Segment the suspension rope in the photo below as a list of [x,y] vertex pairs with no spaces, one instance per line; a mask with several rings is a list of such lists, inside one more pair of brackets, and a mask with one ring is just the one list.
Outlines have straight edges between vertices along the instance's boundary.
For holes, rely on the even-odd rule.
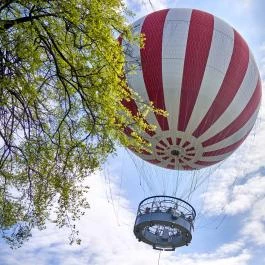
[[160,264],[160,260],[161,254],[162,251],[160,249],[158,257],[158,263],[157,264],[159,265]]

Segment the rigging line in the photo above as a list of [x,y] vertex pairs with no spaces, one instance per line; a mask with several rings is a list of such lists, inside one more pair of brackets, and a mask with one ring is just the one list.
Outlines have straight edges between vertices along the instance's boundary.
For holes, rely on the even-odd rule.
[[167,172],[166,172],[164,173],[163,174],[163,180],[164,184],[163,182],[164,188],[163,192],[165,196],[166,194],[167,196],[168,190],[168,186],[167,185],[170,179],[170,175],[171,171],[168,175]]
[[[119,215],[120,204],[121,198],[122,189],[123,179],[124,170],[122,169],[124,169],[122,165],[121,169],[120,179],[119,188],[118,198],[117,207],[117,215]],[[124,156],[125,158],[124,151],[125,153],[124,149],[123,152],[122,164],[123,166],[124,164]]]
[[227,217],[227,214],[225,214],[222,218],[218,225],[217,224],[216,229],[219,229],[222,224]]
[[[149,195],[151,195],[154,191],[152,183],[152,179],[151,175],[153,175],[149,169],[146,165],[146,163],[148,162],[140,160],[141,166],[137,163],[137,158],[134,158],[133,155],[128,152],[128,149],[127,151],[131,159],[132,160],[135,167],[138,172],[141,176],[141,181],[140,185],[143,191],[144,195],[145,196],[147,192],[146,191],[144,184],[145,184],[149,192]],[[139,175],[138,176],[139,178]]]
[[195,171],[193,171],[192,182],[192,186],[191,184],[190,190],[187,201],[190,202],[191,198],[191,196],[196,187],[197,182],[196,184],[196,178]]
[[163,173],[167,170],[159,168],[157,168],[157,166],[152,165],[152,173],[153,181],[151,178],[151,183],[155,183],[154,187],[156,192],[161,193],[162,191],[160,187],[163,186],[163,193],[167,192],[166,191],[165,180],[165,173]]
[[193,187],[195,180],[195,176],[193,171],[191,186],[190,184],[189,192],[187,197],[187,201],[189,202]]
[[[200,223],[199,225],[197,221],[195,227],[197,229],[205,229],[209,230],[211,229],[215,229],[219,228],[220,224],[221,223],[224,221],[220,221],[220,216],[212,217],[212,220],[208,220],[205,216],[201,215],[200,218]],[[210,227],[210,226],[214,225],[215,225],[214,227]],[[198,219],[196,214],[196,220]],[[222,219],[224,219],[224,216],[222,216]],[[218,226],[217,224],[218,222]]]
[[147,187],[149,192],[148,195],[152,195],[153,192],[154,194],[154,185],[152,183],[152,178],[155,179],[157,179],[154,176],[152,169],[152,167],[151,166],[147,166],[145,161],[141,161],[142,166],[141,167],[143,175],[142,178],[144,182]]
[[106,170],[105,166],[103,172],[104,179],[105,193],[106,198],[108,203],[111,202],[109,200],[107,184]]
[[181,180],[180,169],[180,164],[178,164],[177,167],[178,167],[177,178],[177,183],[175,191],[175,197],[177,193],[178,192],[181,181],[180,178]]
[[120,225],[117,209],[115,207],[113,196],[111,185],[111,183],[110,178],[108,173],[107,176],[108,184],[109,188],[109,192],[111,201],[110,201],[112,205],[113,209],[116,219],[118,226],[120,226]]
[[[231,186],[232,190],[234,188],[239,178],[239,175],[240,174],[236,175]],[[223,223],[227,216],[227,214],[225,214],[220,221],[216,227],[217,230]],[[220,216],[223,212],[224,214],[225,209],[225,205],[223,205],[222,209],[221,207],[221,211]],[[204,192],[204,193],[208,190],[209,184],[209,180],[208,178],[207,188]],[[241,175],[244,175],[246,170],[244,167],[243,172]],[[247,148],[250,149],[250,145],[247,145]],[[213,171],[213,172],[217,170],[219,166]],[[215,218],[218,219],[218,218],[219,217]]]
[[159,265],[160,263],[161,253],[162,251],[160,249],[158,257],[158,263],[157,264]]
[[[182,192],[181,197],[182,198],[185,200],[187,200],[187,198],[189,194],[189,192],[188,192],[191,188],[190,186],[192,185],[193,181],[193,177],[191,183],[191,185],[190,185],[189,185],[190,181],[186,181],[185,185]],[[191,177],[189,173],[188,179]]]
[[144,181],[145,181],[146,184],[149,189],[149,192],[153,192],[152,179],[153,175],[152,166],[150,165],[148,165],[148,163],[144,161],[141,161],[141,166],[142,164],[141,168],[143,172],[143,176],[142,176]]
[[169,194],[172,194],[174,197],[176,192],[175,191],[177,184],[177,171],[175,168],[172,172],[171,170],[171,175],[170,179],[167,184],[167,186]]
[[196,171],[194,171],[194,173],[195,181],[193,189],[190,195],[190,201],[192,199],[192,195],[195,190],[197,190],[198,180],[198,176]]
[[135,159],[136,169],[138,170],[138,174],[140,174],[141,175],[142,185],[143,186],[145,191],[144,195],[146,196],[146,193],[148,193],[146,189],[149,189],[150,191],[150,186],[148,178],[145,176],[147,175],[145,166],[143,161],[142,160],[140,161]]
[[153,11],[155,11],[155,9],[151,1],[152,0],[149,0],[149,3]]
[[[219,229],[219,228],[223,223],[227,216],[227,214],[224,214],[223,216],[215,228],[215,229]],[[235,185],[238,178],[238,176],[236,176],[233,182],[232,187],[234,187],[234,185]],[[223,205],[223,208],[222,206],[221,211],[219,215],[222,215],[220,214],[224,213],[225,209],[225,205]],[[219,217],[217,216],[214,221],[210,222],[212,223],[216,222]],[[218,168],[220,166],[216,167],[213,171],[214,173]],[[207,189],[208,190],[209,183],[209,179],[208,178]],[[205,190],[204,194],[206,192]],[[204,225],[200,226],[203,227],[203,226]]]
[[[226,219],[228,215],[226,214],[224,214],[218,225],[217,224],[216,229],[220,229],[219,228],[223,223],[225,219]],[[239,179],[239,175],[240,174],[236,175],[231,186],[232,191],[233,190],[236,184],[238,179]],[[225,212],[225,208],[226,204],[225,203],[221,209],[221,213],[219,214],[221,214]],[[243,175],[244,177],[246,169],[244,167],[242,174],[240,175]]]
[[[194,171],[195,175],[196,174],[195,177],[195,181],[194,192],[197,188],[198,180],[198,175],[196,173],[198,173]],[[209,179],[209,178],[208,177],[208,179]],[[192,194],[191,193],[191,195],[192,195]]]
[[168,192],[167,183],[168,181],[169,183],[170,175],[171,172],[167,174],[163,172],[162,173],[163,188],[163,195],[167,195],[166,193]]
[[[239,178],[239,174],[238,173],[235,177],[231,186],[231,189],[229,190],[233,190],[236,185],[237,182]],[[228,215],[226,214],[224,214],[224,215],[219,223],[216,227],[217,230],[222,224]],[[225,208],[226,204],[225,203],[221,209],[221,214],[225,212]],[[244,176],[246,171],[246,169],[244,168],[242,173],[241,176]],[[246,147],[249,148],[249,146]]]
[[[193,191],[191,192],[193,192],[199,188],[210,176],[211,175],[217,171],[217,169],[219,169],[224,162],[225,161],[221,161],[213,170],[213,172],[211,168],[209,172],[208,170],[208,172],[205,176],[205,178],[204,176],[200,182],[198,182],[196,189]],[[203,174],[204,173],[200,174],[198,178],[200,178]]]
[[[197,220],[201,218],[201,212],[204,206],[204,200],[201,200],[200,207],[198,207],[199,209],[197,212],[197,218],[196,218]],[[204,194],[208,191],[209,187],[210,178],[207,179],[207,185],[206,183],[205,190],[201,193]]]
[[174,196],[174,191],[176,187],[177,178],[176,177],[176,171],[174,168],[174,171],[171,171],[171,175],[169,181],[168,179],[167,186],[168,194],[170,194]]
[[[180,172],[179,167],[179,165],[176,161],[177,165],[177,173],[175,185],[175,189],[171,191],[173,191],[173,195],[175,198],[178,190],[179,182],[179,176]],[[173,181],[172,181],[173,183],[175,182]],[[173,177],[174,179],[174,176]]]
[[139,182],[139,184],[144,192],[144,197],[146,193],[145,186],[145,185],[143,181],[144,172],[143,167],[142,165],[138,165],[140,166],[138,167],[136,159],[135,161],[133,157],[132,159],[133,161],[138,174]]
[[145,190],[142,184],[141,179],[141,175],[139,171],[139,169],[133,157],[127,149],[126,150],[127,152],[137,171],[138,171],[139,184],[143,192],[143,193],[145,197]]
[[[238,173],[235,177],[231,186],[231,189],[229,190],[233,190],[236,185],[237,182],[239,178],[239,174]],[[224,220],[227,216],[227,214],[225,214],[220,222],[217,226],[216,229],[218,229],[224,221]],[[226,204],[225,203],[221,209],[221,213],[224,213]],[[244,168],[242,173],[241,176],[244,176],[246,171],[246,169]],[[249,148],[251,147],[247,146],[248,149],[251,149]]]
[[165,181],[165,176],[162,172],[162,182],[163,190],[163,194],[164,196],[166,192]]
[[104,178],[105,190],[106,200],[107,198],[107,202],[112,204],[114,214],[116,218],[117,224],[120,225],[119,223],[119,219],[115,208],[113,199],[112,194],[110,182],[109,173],[107,169],[105,167],[103,172]]

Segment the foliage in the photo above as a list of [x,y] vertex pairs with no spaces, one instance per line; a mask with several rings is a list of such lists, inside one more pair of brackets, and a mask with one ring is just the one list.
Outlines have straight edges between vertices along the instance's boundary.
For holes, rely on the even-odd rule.
[[[88,187],[84,186],[84,179],[101,165],[109,154],[115,150],[115,141],[139,149],[147,147],[139,135],[142,130],[152,129],[141,115],[134,116],[121,104],[122,100],[129,101],[131,96],[138,100],[136,95],[127,88],[123,78],[124,56],[116,37],[120,34],[129,41],[140,42],[131,36],[130,31],[125,19],[128,13],[120,0],[5,0],[0,2],[0,172],[0,228],[3,236],[12,247],[20,246],[31,234],[32,228],[44,229],[47,220],[52,220],[60,227],[70,227],[70,241],[79,243],[75,223],[89,206],[85,198]],[[133,137],[129,138],[123,133],[123,128],[129,125],[134,129]],[[144,114],[151,108],[147,104],[140,104]]]

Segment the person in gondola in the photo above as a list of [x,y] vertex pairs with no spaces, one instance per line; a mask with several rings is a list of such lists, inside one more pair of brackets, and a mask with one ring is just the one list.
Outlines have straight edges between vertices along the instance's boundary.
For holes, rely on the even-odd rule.
[[150,208],[148,207],[146,207],[145,212],[145,214],[149,214],[150,212]]

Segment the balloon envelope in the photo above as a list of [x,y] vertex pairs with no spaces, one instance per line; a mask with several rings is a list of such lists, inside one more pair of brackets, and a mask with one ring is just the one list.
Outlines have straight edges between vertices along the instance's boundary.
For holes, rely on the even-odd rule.
[[[143,137],[152,144],[152,153],[143,152],[136,154],[145,160],[164,168],[190,170],[210,166],[223,160],[235,151],[245,139],[254,125],[259,109],[261,98],[261,83],[258,69],[248,46],[240,34],[224,21],[208,13],[197,10],[187,9],[165,9],[150,14],[138,20],[132,25],[134,34],[144,34],[145,38],[144,49],[121,40],[126,54],[126,78],[129,86],[137,92],[145,102],[153,101],[155,107],[168,111],[167,117],[158,114],[150,113],[146,119],[148,123],[156,125],[156,131],[143,133]],[[137,103],[126,106],[133,111],[137,110]],[[130,72],[132,65],[136,68],[131,74]]]

